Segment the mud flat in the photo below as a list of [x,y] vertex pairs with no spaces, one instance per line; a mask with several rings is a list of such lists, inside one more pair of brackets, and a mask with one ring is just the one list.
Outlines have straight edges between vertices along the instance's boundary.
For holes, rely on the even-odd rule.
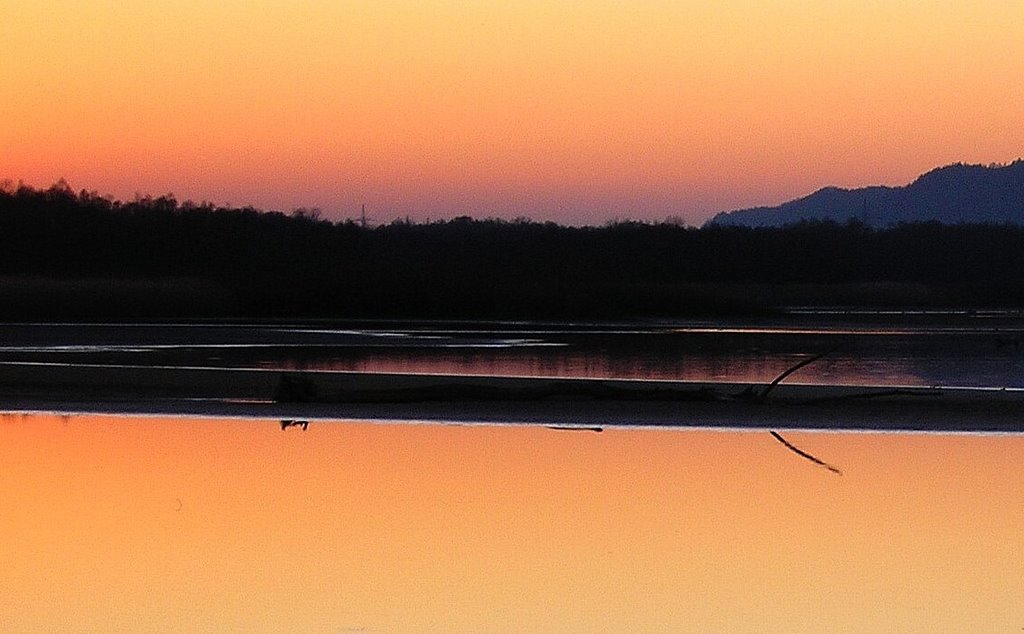
[[770,389],[763,385],[663,381],[360,373],[327,371],[303,372],[273,370],[25,363],[0,363],[0,412],[163,414],[350,420],[429,421],[457,423],[532,424],[586,428],[633,426],[890,430],[994,432],[1024,433],[1024,390],[780,384]]

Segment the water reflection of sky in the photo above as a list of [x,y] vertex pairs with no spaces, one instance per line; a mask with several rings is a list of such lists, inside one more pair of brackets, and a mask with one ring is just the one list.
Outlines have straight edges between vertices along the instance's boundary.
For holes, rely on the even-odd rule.
[[811,383],[1024,387],[1024,334],[1017,327],[985,328],[974,325],[810,325],[736,326],[699,324],[686,326],[638,327],[523,325],[513,327],[431,324],[403,328],[338,328],[243,325],[23,326],[0,325],[0,361],[29,361],[352,371],[654,379],[708,381],[766,382],[800,360],[825,351],[829,354],[790,377],[789,381]]
[[1020,631],[1024,560],[1024,481],[1018,463],[1024,444],[1022,436],[787,433],[790,440],[844,469],[838,477],[792,454],[765,433],[609,430],[597,435],[536,428],[376,425],[314,422],[307,431],[282,431],[276,421],[34,416],[7,415],[0,418],[0,544],[0,606],[6,631],[696,631]]

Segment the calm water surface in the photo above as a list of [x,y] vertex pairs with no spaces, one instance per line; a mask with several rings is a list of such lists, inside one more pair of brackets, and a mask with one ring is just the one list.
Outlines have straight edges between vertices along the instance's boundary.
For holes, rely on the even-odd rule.
[[827,356],[801,370],[788,381],[820,384],[1024,387],[1024,320],[1014,313],[974,315],[797,315],[776,322],[752,323],[694,322],[663,324],[408,323],[210,325],[206,324],[120,325],[0,325],[0,361],[26,361],[391,372],[767,382],[801,359],[827,351]]
[[1022,436],[787,433],[788,440],[842,468],[839,477],[789,452],[766,433],[608,429],[601,434],[522,427],[364,424],[314,421],[308,431],[282,430],[275,420],[0,415],[0,613],[4,631],[283,631],[380,632],[581,631],[720,632],[874,631],[1019,632],[1024,626],[1024,484]]

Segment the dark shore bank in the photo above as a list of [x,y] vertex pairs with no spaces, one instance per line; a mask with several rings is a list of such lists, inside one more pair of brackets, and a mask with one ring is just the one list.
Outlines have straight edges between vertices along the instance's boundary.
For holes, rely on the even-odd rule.
[[351,420],[389,420],[541,425],[763,428],[1002,432],[1024,432],[1024,391],[950,388],[778,385],[766,393],[766,385],[656,381],[445,376],[223,369],[160,368],[134,366],[71,366],[56,364],[0,363],[0,410],[11,412],[38,411],[73,413],[162,414]]

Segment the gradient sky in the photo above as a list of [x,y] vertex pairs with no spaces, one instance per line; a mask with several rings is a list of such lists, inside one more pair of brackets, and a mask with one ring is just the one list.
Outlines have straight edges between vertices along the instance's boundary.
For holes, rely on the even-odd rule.
[[953,162],[1007,162],[1024,154],[1024,4],[1014,0],[868,0],[576,1],[526,0],[507,2],[419,0],[70,0],[4,1],[0,23],[0,177],[45,187],[63,176],[71,185],[124,199],[139,193],[277,209],[318,206],[331,218],[355,217],[362,202],[377,221],[474,215],[599,224],[614,218],[663,219],[673,214],[695,224],[722,210],[784,201],[827,185],[906,184],[922,171]]

